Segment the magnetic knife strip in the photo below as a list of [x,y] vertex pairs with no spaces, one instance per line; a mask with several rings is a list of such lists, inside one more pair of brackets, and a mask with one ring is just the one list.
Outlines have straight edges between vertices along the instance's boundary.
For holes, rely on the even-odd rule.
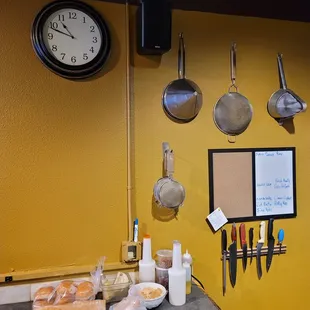
[[[274,246],[273,255],[280,255],[285,254],[287,250],[287,246],[286,245],[282,245],[281,248],[281,254],[280,252],[280,248],[279,244]],[[268,247],[266,246],[265,246],[261,248],[261,256],[267,256],[268,251]],[[243,250],[241,249],[237,249],[237,258],[242,258],[243,256]],[[253,247],[253,258],[256,258],[257,250],[257,249]],[[247,257],[251,257],[251,249],[247,249]],[[228,259],[229,261],[230,255],[229,251],[228,250],[226,253],[226,259]],[[221,257],[221,261],[223,258],[224,257]]]

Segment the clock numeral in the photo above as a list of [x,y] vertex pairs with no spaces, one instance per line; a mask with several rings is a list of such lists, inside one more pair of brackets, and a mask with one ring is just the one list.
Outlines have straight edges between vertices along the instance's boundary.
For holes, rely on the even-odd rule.
[[72,56],[71,58],[71,62],[74,63],[76,62],[76,56]]
[[57,46],[56,45],[52,45],[52,51],[57,51]]
[[63,60],[64,59],[66,54],[65,53],[61,53],[61,59]]
[[83,55],[83,59],[86,60],[88,60],[88,56],[87,53],[84,53]]
[[50,22],[50,28],[52,28],[57,29],[58,27],[58,23],[56,22]]
[[93,53],[94,53],[94,48],[92,46],[89,51]]
[[93,37],[93,41],[91,42],[96,43],[98,42],[98,38],[97,37]]
[[75,12],[69,12],[69,19],[77,19],[77,16]]
[[84,15],[83,19],[83,23],[86,23],[86,17]]
[[53,34],[52,33],[48,33],[48,39],[51,40],[53,39]]
[[65,20],[65,16],[62,14],[60,15],[58,15],[58,20],[60,21],[64,21]]
[[90,32],[95,32],[95,26],[90,26]]

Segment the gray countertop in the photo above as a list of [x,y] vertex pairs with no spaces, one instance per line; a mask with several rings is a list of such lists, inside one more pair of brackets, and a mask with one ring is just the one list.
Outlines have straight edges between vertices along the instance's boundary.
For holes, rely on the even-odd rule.
[[168,302],[168,298],[166,298],[162,304],[156,309],[161,310],[171,310],[175,309],[182,310],[216,310],[220,309],[218,306],[213,303],[210,299],[197,285],[193,284],[192,287],[192,292],[191,294],[187,296],[186,304],[182,306],[177,307],[173,306]]
[[[202,290],[197,286],[193,284],[191,294],[187,296],[187,303],[183,306],[177,307],[171,306],[166,298],[163,303],[156,310],[171,310],[175,309],[182,310],[217,310],[221,308],[214,304],[206,294],[204,294]],[[32,302],[27,302],[25,303],[21,303],[5,305],[0,305],[0,310],[32,310]]]

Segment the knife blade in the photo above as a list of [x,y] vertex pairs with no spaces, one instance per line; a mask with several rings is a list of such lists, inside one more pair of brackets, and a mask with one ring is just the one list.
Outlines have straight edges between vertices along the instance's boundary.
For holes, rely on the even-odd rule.
[[273,235],[273,225],[274,219],[272,218],[270,218],[268,222],[268,249],[266,263],[266,267],[268,273],[269,270],[272,262],[274,247],[275,239]]
[[235,286],[236,282],[237,264],[237,243],[236,245],[237,238],[237,234],[236,225],[237,224],[233,223],[231,233],[231,237],[232,243],[229,247],[230,257],[229,261],[230,273],[230,280],[233,287]]
[[251,250],[251,254],[250,263],[251,265],[253,258],[253,244],[254,232],[254,228],[250,228],[249,233],[249,246]]
[[265,223],[263,220],[260,224],[260,233],[259,235],[260,239],[258,240],[257,247],[257,260],[256,258],[257,264],[257,270],[258,278],[261,279],[262,275],[261,258],[261,250],[264,244],[265,240]]
[[243,270],[245,271],[247,266],[247,246],[246,235],[246,231],[245,224],[243,223],[241,223],[239,227],[240,240],[243,253],[242,262],[243,266]]
[[224,230],[223,228],[221,237],[222,255],[223,256],[222,263],[223,287],[223,296],[225,295],[226,291],[226,260],[227,242],[227,234],[225,228]]
[[281,254],[282,242],[283,244],[284,236],[284,230],[282,229],[280,229],[278,233],[278,244],[280,247],[279,251],[279,255]]

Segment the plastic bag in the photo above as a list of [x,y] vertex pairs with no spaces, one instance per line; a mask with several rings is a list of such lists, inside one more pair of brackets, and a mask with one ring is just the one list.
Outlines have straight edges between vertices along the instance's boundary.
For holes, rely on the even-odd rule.
[[102,286],[104,275],[103,276],[104,267],[104,263],[106,259],[106,257],[101,257],[99,260],[97,265],[95,269],[90,273],[92,280],[92,282],[97,293],[100,291],[102,291]]
[[110,307],[110,310],[147,310],[145,306],[144,305],[143,299],[138,296],[128,296],[118,303]]
[[[70,280],[66,280],[62,281],[56,286],[44,286],[38,289],[34,296],[33,305],[33,309],[38,310],[40,309],[45,310],[47,306],[57,306],[71,304],[75,302],[82,302],[91,301],[95,300],[97,293],[101,290],[101,286],[103,273],[103,265],[106,257],[101,257],[94,271],[91,272],[91,281],[81,281],[79,282]],[[59,307],[54,309],[60,309]]]
[[77,291],[77,286],[73,281],[69,280],[64,280],[66,281],[62,281],[56,288],[54,292],[54,296],[50,298],[53,298],[55,295],[55,300],[53,304],[56,305],[61,305],[69,303],[73,303],[75,300],[75,295]]
[[62,305],[55,305],[47,306],[40,309],[44,310],[106,310],[106,305],[105,301],[101,300],[96,300],[92,301],[75,301],[75,302]]

